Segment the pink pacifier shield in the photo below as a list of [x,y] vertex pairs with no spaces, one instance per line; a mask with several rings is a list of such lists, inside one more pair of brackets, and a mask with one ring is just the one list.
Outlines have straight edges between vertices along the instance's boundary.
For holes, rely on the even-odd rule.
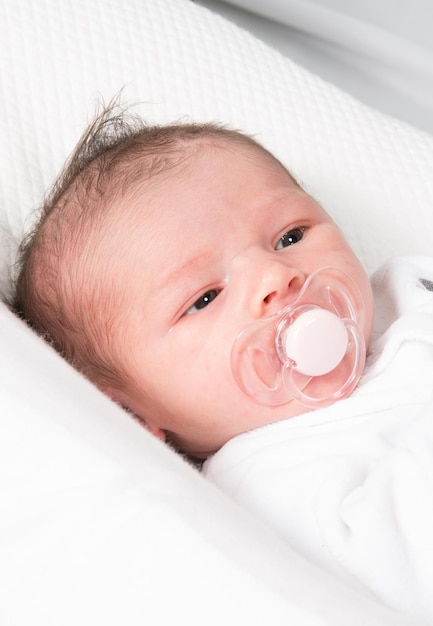
[[349,395],[355,387],[363,371],[366,348],[362,330],[364,307],[359,290],[348,275],[336,268],[324,267],[311,274],[290,303],[275,314],[254,320],[235,338],[231,354],[231,364],[233,376],[242,390],[259,404],[275,406],[296,400],[311,408],[323,407]]
[[288,359],[292,361],[297,371],[307,376],[321,376],[328,373],[337,367],[346,353],[348,344],[348,334],[344,322],[332,312],[321,308],[315,308],[302,313],[285,332],[284,341],[284,348]]

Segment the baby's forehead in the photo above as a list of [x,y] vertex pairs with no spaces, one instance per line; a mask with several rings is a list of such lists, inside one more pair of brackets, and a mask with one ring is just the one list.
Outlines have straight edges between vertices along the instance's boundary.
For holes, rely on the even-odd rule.
[[235,131],[225,133],[205,134],[172,143],[163,150],[132,155],[126,152],[112,167],[109,156],[104,155],[99,162],[90,163],[66,192],[64,199],[70,205],[67,211],[62,210],[63,216],[70,211],[73,222],[76,218],[80,229],[84,223],[92,222],[95,228],[105,230],[104,223],[112,232],[113,218],[118,226],[123,222],[129,222],[132,216],[136,224],[146,224],[158,218],[153,211],[145,211],[147,202],[154,204],[176,189],[179,183],[183,183],[194,176],[200,168],[207,168],[211,176],[215,174],[212,161],[216,159],[235,164],[250,161],[251,165],[264,164],[271,168],[277,168],[293,179],[281,163],[268,151],[253,139]]
[[251,165],[259,163],[268,167],[268,168],[282,172],[297,186],[299,185],[296,179],[284,164],[271,152],[267,148],[252,137],[241,133],[237,133],[232,136],[225,136],[212,138],[212,141],[204,146],[204,150],[208,150],[209,154],[215,153],[218,154],[226,154],[227,158],[234,160],[239,159],[251,160]]

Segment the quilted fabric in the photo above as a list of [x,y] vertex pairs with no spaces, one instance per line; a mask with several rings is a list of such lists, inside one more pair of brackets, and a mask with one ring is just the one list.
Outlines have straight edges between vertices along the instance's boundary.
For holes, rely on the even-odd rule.
[[0,288],[3,293],[9,290],[10,270],[18,241],[31,222],[31,215],[84,128],[94,115],[98,98],[108,101],[123,88],[123,102],[138,103],[138,110],[149,120],[162,122],[183,119],[220,121],[254,134],[288,166],[312,194],[319,199],[339,223],[370,272],[393,253],[430,252],[433,235],[433,221],[431,217],[433,138],[404,124],[373,111],[288,60],[233,25],[186,0],[0,0],[0,135],[2,139],[0,170]]

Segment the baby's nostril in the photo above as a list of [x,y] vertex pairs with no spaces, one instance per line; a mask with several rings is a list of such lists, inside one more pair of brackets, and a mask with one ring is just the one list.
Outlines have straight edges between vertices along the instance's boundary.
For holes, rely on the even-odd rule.
[[302,285],[302,283],[301,279],[297,276],[295,276],[289,281],[288,285],[289,289],[300,289]]
[[271,292],[273,293],[268,294],[263,300],[264,303],[268,304],[273,298],[276,292]]

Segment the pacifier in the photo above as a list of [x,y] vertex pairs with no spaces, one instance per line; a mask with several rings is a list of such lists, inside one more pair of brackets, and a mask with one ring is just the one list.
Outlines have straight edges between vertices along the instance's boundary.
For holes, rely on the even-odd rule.
[[294,300],[276,314],[254,321],[235,338],[231,354],[231,365],[234,378],[242,390],[260,404],[272,406],[282,405],[294,399],[311,408],[324,407],[350,395],[358,382],[365,364],[366,346],[362,330],[364,307],[361,295],[356,285],[349,276],[342,271],[332,267],[323,267],[309,276]]

